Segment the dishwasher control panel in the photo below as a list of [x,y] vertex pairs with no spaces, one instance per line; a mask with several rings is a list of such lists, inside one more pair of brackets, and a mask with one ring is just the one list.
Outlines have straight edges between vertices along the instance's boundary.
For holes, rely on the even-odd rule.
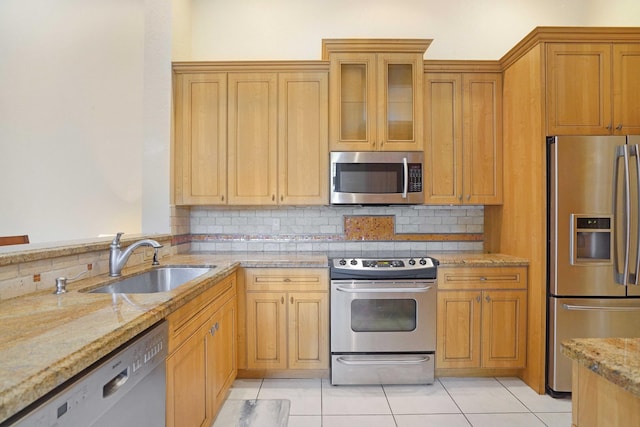
[[6,426],[17,427],[83,427],[94,425],[94,421],[116,404],[143,379],[153,371],[158,365],[162,365],[162,372],[164,376],[164,364],[167,354],[168,326],[166,321],[162,321],[120,348],[60,387],[16,416]]

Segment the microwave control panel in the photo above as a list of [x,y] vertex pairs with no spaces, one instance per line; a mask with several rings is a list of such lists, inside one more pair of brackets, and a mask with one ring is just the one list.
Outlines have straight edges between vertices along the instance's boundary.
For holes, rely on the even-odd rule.
[[417,163],[408,164],[408,171],[409,179],[408,188],[408,192],[422,192],[422,164]]

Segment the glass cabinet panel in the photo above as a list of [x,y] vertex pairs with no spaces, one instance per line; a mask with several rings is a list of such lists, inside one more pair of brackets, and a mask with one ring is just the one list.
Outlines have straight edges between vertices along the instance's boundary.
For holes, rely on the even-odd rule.
[[367,140],[367,68],[366,64],[341,64],[341,115],[340,140],[356,140],[363,141]]
[[388,64],[387,69],[387,118],[387,134],[385,139],[388,141],[410,141],[414,139],[414,115],[413,70],[412,64]]

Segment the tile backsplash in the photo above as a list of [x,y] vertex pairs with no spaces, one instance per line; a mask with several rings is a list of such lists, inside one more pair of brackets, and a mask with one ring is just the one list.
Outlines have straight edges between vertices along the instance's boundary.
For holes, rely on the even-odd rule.
[[[190,213],[191,251],[296,251],[389,250],[483,250],[482,240],[484,212],[483,206],[447,207],[421,206],[363,207],[359,206],[277,207],[192,207]],[[355,240],[345,232],[345,219],[358,216],[377,216],[392,217],[394,229],[392,239],[387,231],[382,238],[362,236],[362,240]],[[480,239],[469,239],[469,235],[476,236],[480,235]]]

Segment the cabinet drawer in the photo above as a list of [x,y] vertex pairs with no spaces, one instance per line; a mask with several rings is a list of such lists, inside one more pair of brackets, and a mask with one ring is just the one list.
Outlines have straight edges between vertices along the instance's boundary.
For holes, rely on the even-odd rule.
[[246,287],[247,291],[328,291],[328,269],[316,268],[280,268],[276,269],[268,268],[250,268],[245,270]]
[[206,291],[176,311],[167,316],[169,324],[169,333],[168,350],[170,354],[177,348],[188,338],[199,329],[200,326],[230,299],[236,295],[236,277],[234,273],[216,284]]
[[526,289],[527,285],[527,267],[445,267],[438,270],[438,289]]

